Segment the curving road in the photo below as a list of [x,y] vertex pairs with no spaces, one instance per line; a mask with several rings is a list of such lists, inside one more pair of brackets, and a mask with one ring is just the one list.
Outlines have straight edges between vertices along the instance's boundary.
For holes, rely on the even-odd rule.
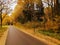
[[48,45],[46,44],[45,43],[41,41],[36,39],[33,37],[29,35],[24,33],[24,32],[19,31],[19,30],[12,26],[10,26],[8,30],[10,30],[8,32],[7,41],[6,39],[6,44],[4,45]]

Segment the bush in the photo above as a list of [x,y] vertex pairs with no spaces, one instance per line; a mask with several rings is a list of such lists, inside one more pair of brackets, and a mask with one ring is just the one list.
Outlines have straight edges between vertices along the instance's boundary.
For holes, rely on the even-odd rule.
[[18,17],[18,22],[22,23],[23,25],[24,23],[25,22],[23,17],[21,16]]
[[60,40],[60,32],[59,34],[54,32],[53,30],[38,30],[38,32],[48,36],[50,36]]

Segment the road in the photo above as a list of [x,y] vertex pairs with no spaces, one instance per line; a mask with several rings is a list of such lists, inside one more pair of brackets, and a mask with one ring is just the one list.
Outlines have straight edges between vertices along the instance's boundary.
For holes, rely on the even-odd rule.
[[29,35],[24,33],[25,32],[20,31],[16,28],[14,26],[10,26],[8,30],[10,30],[8,32],[7,41],[6,39],[6,44],[4,45],[48,45],[43,42]]

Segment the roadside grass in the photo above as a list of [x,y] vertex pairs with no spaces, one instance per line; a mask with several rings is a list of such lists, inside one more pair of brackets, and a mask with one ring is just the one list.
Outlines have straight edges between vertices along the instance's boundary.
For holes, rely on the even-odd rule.
[[[60,33],[59,34],[54,32],[54,31],[51,30],[45,30],[43,29],[42,30],[40,28],[37,29],[37,28],[35,28],[35,32],[34,32],[34,28],[31,26],[31,27],[27,27],[27,26],[19,23],[16,23],[14,26],[15,26],[26,32],[25,31],[40,38],[47,40],[48,42],[54,43],[54,44],[60,45],[60,36],[59,35],[60,35]],[[57,38],[59,38],[57,39]],[[59,39],[59,40],[58,40]]]
[[50,30],[38,30],[38,32],[51,37],[55,38],[59,40],[60,40],[60,33],[55,33],[54,31]]
[[0,26],[0,39],[4,33],[7,29],[7,26],[2,26],[2,29]]
[[[49,36],[56,39],[60,40],[60,33],[56,33],[52,30],[40,30],[42,29],[38,30],[40,29],[35,29],[35,32],[38,33],[48,36]],[[23,28],[24,29],[25,27],[26,31],[30,30],[28,31],[33,31],[34,33],[34,30],[31,26],[30,28],[25,26],[26,25],[18,24],[16,25],[14,25],[20,28]]]

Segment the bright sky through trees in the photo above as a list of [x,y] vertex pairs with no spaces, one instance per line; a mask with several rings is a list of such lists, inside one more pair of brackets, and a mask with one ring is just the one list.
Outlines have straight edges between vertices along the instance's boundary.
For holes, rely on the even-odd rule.
[[[11,10],[9,14],[10,16],[11,14],[14,9],[14,8],[17,4],[17,1],[19,0],[6,0],[10,2],[9,5],[9,7]],[[42,0],[43,5],[45,8],[48,7],[48,3],[47,2],[46,4],[47,0]],[[51,0],[49,0],[49,4],[52,5],[51,2]],[[24,0],[22,0],[22,1],[23,1]],[[54,2],[53,3],[54,5]]]
[[2,4],[3,8],[2,12],[4,13],[8,13],[6,14],[11,15],[12,11],[13,11],[16,4],[17,4],[17,0],[0,0]]
[[10,9],[11,9],[13,10],[9,13],[9,17],[10,16],[12,12],[14,9],[14,8],[17,4],[17,0],[10,0],[11,3],[9,5]]
[[[48,0],[48,1],[47,0],[42,0],[43,6],[46,8],[46,7],[48,7],[48,1],[49,1],[49,4],[52,5],[51,0]],[[53,6],[54,6],[54,2],[53,2]],[[53,1],[53,0],[52,0]]]

